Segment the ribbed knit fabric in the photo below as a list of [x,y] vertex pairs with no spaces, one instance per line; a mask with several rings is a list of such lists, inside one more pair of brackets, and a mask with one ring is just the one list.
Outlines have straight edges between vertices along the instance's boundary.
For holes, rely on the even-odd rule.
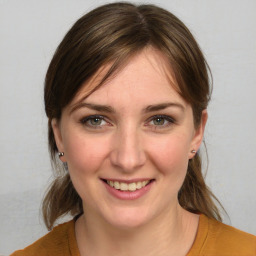
[[[256,236],[241,231],[212,219],[207,218],[205,215],[200,215],[200,219],[197,234],[194,243],[187,256],[256,256]],[[46,235],[31,245],[22,250],[14,252],[11,256],[80,256],[75,236],[75,221],[73,220],[56,227]]]
[[256,256],[256,236],[246,233],[228,225],[226,225],[213,219],[210,219],[204,215],[200,215],[200,219],[197,234],[194,243],[187,256]]
[[11,256],[80,256],[75,236],[75,222],[76,221],[72,220],[66,223],[61,224],[56,227],[50,232],[29,246],[22,250],[14,252]]

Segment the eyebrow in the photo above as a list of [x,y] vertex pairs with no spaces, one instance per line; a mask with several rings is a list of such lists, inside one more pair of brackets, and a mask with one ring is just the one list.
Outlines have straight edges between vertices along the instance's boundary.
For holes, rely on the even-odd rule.
[[[115,109],[108,105],[93,104],[89,103],[81,102],[77,104],[70,110],[70,114],[76,110],[82,108],[87,108],[98,111],[98,112],[115,113],[116,113]],[[143,113],[147,113],[161,110],[165,109],[169,107],[173,107],[180,108],[183,112],[185,111],[185,107],[182,104],[170,102],[166,102],[168,103],[162,103],[148,106],[142,110]]]
[[94,104],[82,102],[81,102],[77,104],[70,110],[70,114],[76,110],[80,108],[84,108],[84,107],[94,110],[101,112],[111,113],[115,113],[116,112],[111,106],[105,105]]
[[181,104],[172,102],[166,102],[168,103],[164,103],[153,105],[151,105],[147,106],[144,110],[143,108],[143,112],[145,112],[145,113],[157,111],[165,109],[169,107],[175,107],[180,108],[183,112],[185,111],[185,107]]

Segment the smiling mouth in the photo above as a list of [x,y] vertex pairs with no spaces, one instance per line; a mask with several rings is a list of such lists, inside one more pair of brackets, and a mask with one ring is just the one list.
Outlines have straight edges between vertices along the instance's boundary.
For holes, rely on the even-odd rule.
[[140,189],[146,186],[154,180],[148,180],[135,182],[129,183],[116,181],[108,180],[102,180],[106,183],[113,188],[117,189],[115,190],[126,191],[130,191],[132,192]]

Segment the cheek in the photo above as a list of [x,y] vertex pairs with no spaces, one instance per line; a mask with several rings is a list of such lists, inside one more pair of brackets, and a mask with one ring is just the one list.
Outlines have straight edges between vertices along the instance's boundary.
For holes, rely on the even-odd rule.
[[108,153],[108,143],[102,143],[102,139],[91,136],[82,136],[78,134],[74,135],[71,137],[67,137],[65,141],[65,145],[64,146],[66,150],[65,155],[71,172],[81,173],[86,174],[92,173],[99,169],[101,165],[105,160]]
[[180,136],[165,136],[165,138],[158,139],[151,143],[150,151],[147,151],[154,169],[156,169],[158,174],[157,177],[158,180],[161,185],[161,189],[162,193],[159,193],[158,198],[157,196],[156,201],[160,202],[164,205],[166,204],[173,205],[173,202],[177,200],[178,193],[184,181],[187,171],[188,164],[188,160],[189,140],[185,139],[188,137]]
[[151,160],[158,168],[161,173],[165,175],[171,175],[176,177],[185,175],[187,170],[188,161],[189,141],[187,140],[187,136],[179,135],[181,136],[171,136],[159,139],[152,142],[149,149],[149,153]]

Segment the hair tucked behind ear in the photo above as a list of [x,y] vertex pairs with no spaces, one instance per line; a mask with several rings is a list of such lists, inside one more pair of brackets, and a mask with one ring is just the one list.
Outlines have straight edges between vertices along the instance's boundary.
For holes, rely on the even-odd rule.
[[[208,75],[209,67],[196,41],[186,26],[176,17],[168,11],[153,5],[135,5],[128,3],[112,3],[97,8],[80,18],[68,32],[58,47],[53,57],[46,74],[44,95],[45,109],[48,119],[48,137],[51,156],[54,169],[58,173],[57,162],[55,158],[58,151],[50,121],[54,119],[60,120],[63,109],[68,105],[83,86],[87,88],[87,95],[98,89],[106,80],[123,68],[130,58],[149,46],[161,52],[168,62],[177,83],[177,92],[192,106],[195,128],[200,124],[203,110],[207,108],[211,93],[210,81]],[[202,175],[200,158],[198,154],[189,162],[187,175],[178,196],[181,206],[191,212],[199,212],[216,219],[221,220],[220,214],[214,202],[215,197],[206,185]],[[50,187],[44,199],[42,209],[46,226],[51,229],[57,219],[61,216],[69,213],[74,216],[83,212],[81,199],[74,188],[69,175],[60,171]],[[110,67],[102,81],[96,87],[92,88],[87,83],[99,69],[106,66]]]
[[194,213],[202,213],[211,218],[213,218],[221,221],[222,219],[218,209],[213,200],[215,200],[222,207],[218,200],[207,186],[201,171],[201,158],[197,153],[193,158],[189,160],[188,168],[186,177],[182,186],[179,192],[178,197],[179,202],[182,207],[187,210]]
[[69,213],[70,215],[74,216],[78,214],[83,212],[82,203],[81,199],[74,188],[68,173],[64,176],[60,176],[55,179],[50,186],[44,199],[42,208],[43,216],[46,225],[48,229],[51,229],[56,220],[60,217],[65,215]]

